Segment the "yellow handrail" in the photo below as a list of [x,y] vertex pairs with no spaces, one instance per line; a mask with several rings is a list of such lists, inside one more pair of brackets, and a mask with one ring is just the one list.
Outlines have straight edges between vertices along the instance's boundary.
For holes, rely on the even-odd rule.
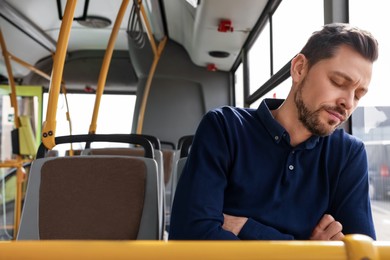
[[[17,159],[3,162],[0,162],[0,167],[13,167],[17,168],[16,177],[17,175],[16,192],[15,197],[14,220],[14,239],[16,238],[15,235],[18,229],[20,220],[22,204],[22,184],[25,178],[24,177],[25,173],[21,163],[23,163],[22,156],[16,154],[16,158]],[[11,56],[7,49],[7,47],[0,28],[0,44],[6,67],[11,91],[10,97],[11,101],[11,105],[14,109],[14,125],[16,129],[20,128],[21,122],[20,124],[19,113],[16,91],[16,87],[13,75],[10,59]]]
[[[32,65],[19,58],[15,56],[9,52],[4,48],[2,49],[7,51],[8,57],[12,60],[28,69],[44,78],[50,81],[51,77],[46,73],[38,69]],[[72,128],[69,109],[67,98],[66,94],[67,96],[66,86],[64,82],[62,82],[61,87],[61,88],[63,95],[64,93],[67,110],[66,117],[69,123],[69,127],[70,135],[72,134]],[[13,94],[12,87],[11,90],[11,104],[17,101],[12,101],[16,99],[16,94]],[[5,46],[5,42],[3,38],[1,44]],[[19,127],[20,125],[20,118],[18,121]],[[0,35],[1,38],[3,36],[2,35]],[[0,29],[0,34],[1,34],[1,30]],[[72,143],[71,146],[72,148]]]
[[[342,241],[237,241],[139,241],[76,241],[72,240],[64,241],[22,241],[0,242],[0,259],[28,259],[32,260],[37,259],[41,260],[52,259],[163,259],[180,259],[209,260],[222,259],[226,260],[233,259],[243,259],[250,260],[254,259],[323,260],[333,260],[390,259],[390,242],[373,241],[368,238],[363,238],[359,235],[349,235]],[[367,241],[375,251],[374,255],[362,249]],[[360,251],[358,255],[351,254],[351,250]],[[352,246],[347,246],[347,241],[351,241]]]
[[1,29],[0,30],[0,43],[2,50],[2,52],[7,71],[9,82],[11,89],[11,105],[14,109],[14,122],[15,128],[19,128],[20,127],[19,114],[17,101],[16,94],[16,88],[15,81],[14,81],[12,69],[10,61],[10,56],[5,43]]
[[23,183],[26,179],[26,173],[23,164],[27,162],[30,162],[32,160],[22,160],[19,156],[17,159],[13,160],[8,160],[0,162],[0,168],[16,168],[16,192],[15,196],[14,217],[14,235],[13,239],[16,239],[16,235],[19,228],[20,221],[22,208],[22,202],[23,194],[22,189]]
[[157,48],[152,32],[150,24],[147,18],[146,12],[143,5],[141,0],[139,0],[138,3],[139,4],[144,23],[146,27],[146,31],[149,39],[154,56],[153,62],[149,71],[148,77],[145,85],[142,99],[139,112],[136,133],[138,134],[142,134],[143,124],[147,101],[149,94],[153,77],[163,50],[166,44],[167,39],[166,35],[160,42]]
[[121,5],[115,22],[110,36],[109,41],[105,54],[100,72],[98,82],[95,100],[94,108],[91,123],[89,129],[89,133],[93,135],[96,131],[97,125],[97,121],[98,113],[100,105],[101,97],[103,93],[105,85],[108,72],[111,59],[119,29],[126,11],[127,5],[128,7],[129,0],[123,0]]
[[[50,75],[36,68],[32,65],[22,60],[15,56],[10,53],[8,53],[10,58],[14,61],[23,66],[27,68],[33,72],[50,81]],[[67,91],[65,82],[62,81],[61,86],[61,90],[64,95],[67,113],[66,111],[66,118],[69,124],[69,130],[71,136],[72,134],[72,125],[71,120],[69,107],[67,97]],[[73,154],[73,146],[71,142],[70,147],[70,156],[74,155]]]
[[48,80],[50,80],[50,75],[49,75],[42,71],[36,68],[32,65],[22,60],[15,56],[10,53],[9,54],[10,58],[21,65],[27,68],[33,72]]
[[143,124],[144,120],[144,116],[146,108],[147,100],[149,96],[150,89],[153,77],[156,69],[162,52],[165,46],[167,39],[166,35],[159,44],[158,48],[154,56],[153,62],[151,66],[145,86],[141,104],[140,107],[138,118],[137,128],[136,133],[138,134],[142,134]]
[[[121,6],[119,11],[109,40],[108,47],[107,47],[99,77],[94,107],[93,114],[91,122],[89,129],[89,134],[96,134],[98,112],[100,105],[101,97],[103,93],[107,75],[109,67],[115,42],[120,26],[122,20],[128,4],[129,0],[124,0]],[[138,1],[143,18],[147,31],[148,36],[154,55],[153,62],[151,66],[143,95],[142,101],[140,106],[140,110],[138,118],[137,133],[142,133],[142,130],[147,100],[149,93],[151,84],[159,59],[167,41],[167,37],[164,37],[157,47],[153,36],[151,32],[151,27],[147,18],[145,10],[143,6],[142,1]]]
[[77,1],[78,0],[68,0],[66,5],[64,14],[61,26],[55,55],[54,56],[53,68],[52,73],[49,91],[49,96],[46,116],[46,120],[43,124],[42,133],[42,141],[47,149],[52,149],[55,145],[56,117],[57,106],[58,102],[58,98],[62,80],[63,70],[67,49],[70,33]]

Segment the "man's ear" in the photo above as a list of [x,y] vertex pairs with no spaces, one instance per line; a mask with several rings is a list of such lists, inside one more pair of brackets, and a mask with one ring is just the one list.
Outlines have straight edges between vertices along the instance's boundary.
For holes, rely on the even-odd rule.
[[298,54],[292,59],[291,64],[290,71],[293,82],[300,82],[305,76],[307,72],[308,62],[306,58],[302,53]]

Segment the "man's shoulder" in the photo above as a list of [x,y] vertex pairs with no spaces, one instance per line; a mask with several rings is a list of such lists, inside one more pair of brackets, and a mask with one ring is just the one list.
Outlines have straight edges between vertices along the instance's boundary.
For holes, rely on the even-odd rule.
[[247,108],[240,108],[232,106],[220,106],[222,107],[215,108],[207,112],[203,119],[203,124],[209,125],[210,123],[224,126],[225,129],[229,129],[238,127],[242,128],[242,126],[246,126],[245,128],[251,125],[256,125],[258,122],[258,117],[255,109]]
[[359,138],[358,137],[351,134],[345,131],[344,129],[340,128],[338,129],[337,129],[329,136],[340,141],[352,142],[351,143],[363,144],[363,141]]
[[206,114],[212,114],[219,115],[225,117],[232,117],[249,116],[247,115],[253,116],[256,110],[251,108],[243,108],[232,106],[222,106],[213,109],[207,112],[209,113]]
[[341,147],[345,147],[349,149],[360,149],[364,147],[364,144],[362,140],[356,136],[353,135],[345,131],[344,129],[340,128],[341,129],[336,129],[333,133],[326,138],[331,145],[335,147],[339,147],[336,149],[340,149]]

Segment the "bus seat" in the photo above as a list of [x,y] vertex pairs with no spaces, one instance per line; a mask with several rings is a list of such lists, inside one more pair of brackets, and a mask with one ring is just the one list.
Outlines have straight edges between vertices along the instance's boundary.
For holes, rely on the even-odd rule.
[[138,239],[160,240],[159,212],[157,165],[153,159],[141,157],[119,156],[74,156],[72,157],[53,157],[41,158],[34,161],[31,167],[24,205],[17,240],[79,239],[86,240],[129,240]]
[[57,150],[48,150],[45,156],[46,157],[59,157],[59,151]]
[[176,145],[174,143],[167,141],[161,141],[163,155],[164,173],[164,180],[165,186],[169,185],[171,178],[173,169],[173,165],[175,156]]
[[171,200],[170,205],[171,203],[171,208],[172,206],[175,194],[175,192],[177,184],[182,172],[187,159],[187,157],[182,157],[184,158],[179,158],[176,163],[173,177],[172,182]]
[[[154,158],[154,152],[153,145],[151,141],[145,137],[140,135],[134,134],[88,134],[84,135],[77,135],[61,136],[55,137],[55,145],[70,143],[80,143],[84,142],[88,145],[92,142],[102,142],[123,143],[134,144],[142,146],[145,152],[144,157],[150,158]],[[36,158],[44,158],[48,150],[41,142],[36,155]]]
[[83,150],[79,149],[73,149],[71,150],[66,150],[65,152],[65,156],[72,156],[81,155],[81,154]]
[[81,153],[81,155],[113,155],[132,156],[138,156],[143,157],[145,153],[143,149],[141,148],[121,147],[107,147],[105,148],[90,148],[84,149]]
[[164,149],[163,151],[162,149],[163,157],[164,176],[164,182],[165,186],[167,185],[171,177],[173,169],[173,163],[175,155],[175,151],[173,150],[168,150]]
[[191,146],[193,141],[194,135],[185,135],[187,136],[182,136],[178,141],[178,150],[180,150],[180,158],[187,157],[189,153],[190,149]]
[[167,231],[169,227],[170,218],[171,202],[171,194],[172,188],[171,188],[173,172],[174,168],[173,166],[174,164],[176,154],[174,150],[171,150],[166,149],[162,150],[163,155],[164,173],[165,194],[164,198],[165,202],[165,215],[164,213],[165,218],[164,223],[165,221],[165,227]]
[[171,193],[171,199],[170,203],[172,207],[172,204],[174,199],[176,187],[187,159],[194,136],[195,135],[188,135],[181,137],[178,142],[178,149],[180,152],[175,164],[172,178]]
[[[158,184],[159,202],[161,214],[161,218],[159,222],[161,227],[162,232],[165,228],[165,195],[164,172],[164,163],[163,154],[161,150],[156,150],[155,148],[154,153],[155,159],[157,163],[158,167]],[[123,147],[109,147],[107,148],[88,148],[82,151],[82,155],[111,155],[132,156],[144,156],[145,152],[144,149],[139,148]],[[163,239],[163,232],[160,234]]]

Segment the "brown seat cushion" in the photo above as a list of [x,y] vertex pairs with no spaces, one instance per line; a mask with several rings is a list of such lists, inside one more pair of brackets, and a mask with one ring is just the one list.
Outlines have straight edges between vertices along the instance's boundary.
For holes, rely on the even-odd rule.
[[146,180],[146,167],[143,161],[135,158],[113,158],[66,157],[47,162],[42,166],[39,208],[39,230],[41,239],[136,239],[143,209]]

